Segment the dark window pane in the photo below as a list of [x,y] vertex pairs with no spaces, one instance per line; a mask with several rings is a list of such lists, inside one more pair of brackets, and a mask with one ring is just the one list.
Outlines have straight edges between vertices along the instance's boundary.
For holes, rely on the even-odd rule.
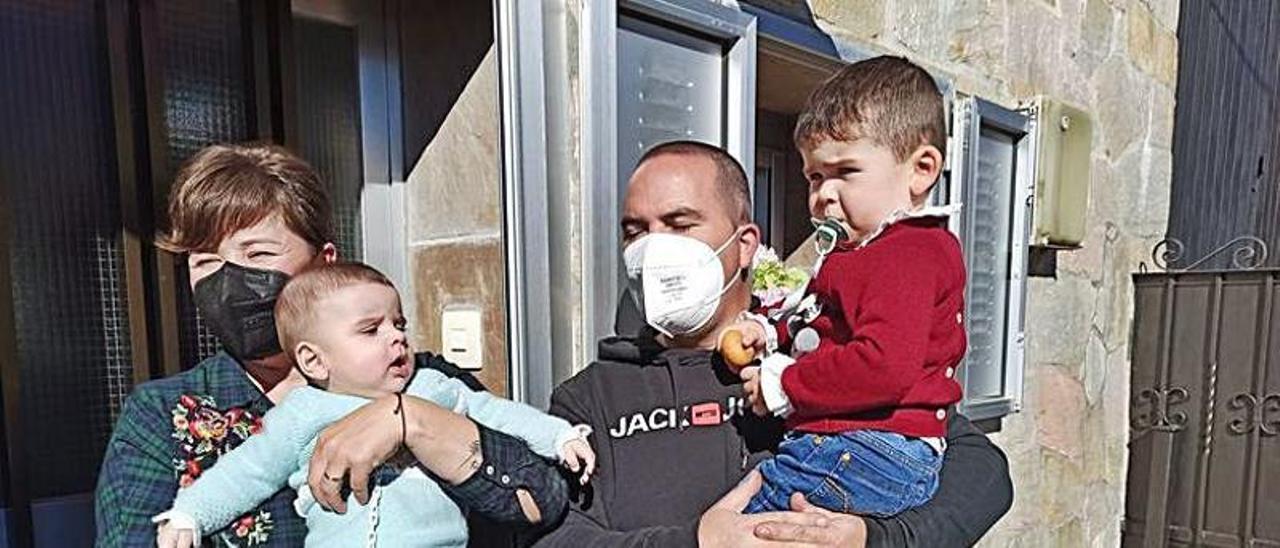
[[10,441],[26,449],[31,497],[38,498],[91,491],[119,403],[131,386],[130,346],[125,301],[121,284],[122,259],[111,100],[104,34],[94,2],[71,0],[0,0],[0,101],[0,176],[12,221],[10,240],[4,244],[10,253],[21,385],[20,413],[24,424],[24,438]]
[[[169,176],[174,174],[183,161],[202,148],[212,143],[245,141],[251,138],[248,116],[250,102],[240,4],[232,0],[167,0],[155,3],[160,55],[164,81],[164,113],[168,138]],[[185,267],[180,267],[176,280],[181,328],[181,358],[183,367],[187,369],[218,350],[218,342],[199,317],[191,301]]]
[[358,56],[356,32],[352,27],[305,17],[295,17],[294,22],[295,52],[297,50],[299,151],[319,172],[328,189],[333,202],[336,243],[342,257],[359,261],[362,257],[360,193],[363,179],[360,118]]

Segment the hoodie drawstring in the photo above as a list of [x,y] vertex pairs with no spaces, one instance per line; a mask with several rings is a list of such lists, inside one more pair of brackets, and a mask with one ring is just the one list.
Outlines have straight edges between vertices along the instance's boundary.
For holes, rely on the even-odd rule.
[[680,400],[678,390],[678,386],[676,382],[670,358],[664,359],[664,365],[667,372],[672,395],[672,408],[675,409],[678,417],[678,430],[682,432],[686,429],[686,425],[683,419],[683,411],[679,405]]

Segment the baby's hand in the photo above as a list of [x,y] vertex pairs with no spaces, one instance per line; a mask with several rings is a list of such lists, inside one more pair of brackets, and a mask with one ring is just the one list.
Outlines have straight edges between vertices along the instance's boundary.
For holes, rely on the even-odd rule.
[[562,445],[560,450],[563,463],[574,473],[583,471],[579,482],[583,485],[587,484],[595,467],[596,455],[585,438],[575,438],[569,440]]
[[733,324],[723,331],[718,342],[718,347],[727,364],[735,370],[739,370],[751,363],[760,354],[765,350],[766,336],[764,329],[758,322],[751,320],[742,320]]
[[740,376],[744,382],[743,389],[753,412],[761,417],[768,416],[769,412],[764,400],[760,383],[760,366],[752,366],[741,369]]
[[193,532],[189,529],[183,529],[175,528],[171,521],[166,521],[157,528],[157,547],[162,548],[188,548],[192,547],[194,543]]

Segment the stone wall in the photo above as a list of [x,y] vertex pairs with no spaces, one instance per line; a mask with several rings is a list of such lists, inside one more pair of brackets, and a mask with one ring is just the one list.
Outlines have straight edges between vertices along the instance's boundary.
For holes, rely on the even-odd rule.
[[[1169,200],[1174,87],[1176,80],[1178,1],[1169,0],[812,0],[807,7],[818,26],[833,36],[874,51],[902,54],[953,80],[958,92],[978,95],[1009,107],[1036,94],[1046,94],[1084,106],[1096,119],[1089,212],[1090,232],[1081,250],[1059,253],[1057,278],[1033,278],[1029,286],[1027,320],[1028,351],[1023,411],[1003,420],[1002,431],[991,436],[1009,454],[1016,492],[1014,508],[983,541],[984,546],[1118,546],[1125,484],[1132,287],[1130,275],[1164,233]],[[795,7],[806,11],[799,2],[777,2]]]
[[417,348],[441,351],[441,313],[449,306],[475,306],[483,311],[484,340],[483,351],[484,368],[476,375],[493,392],[507,396],[505,269],[500,200],[500,139],[496,49],[490,48],[470,77],[410,173],[406,193],[409,268],[414,280],[415,317],[410,319],[412,344]]

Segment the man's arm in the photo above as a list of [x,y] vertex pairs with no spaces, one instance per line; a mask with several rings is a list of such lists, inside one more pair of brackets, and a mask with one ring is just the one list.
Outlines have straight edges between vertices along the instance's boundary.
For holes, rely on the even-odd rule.
[[[463,506],[485,519],[504,524],[527,526],[552,523],[561,519],[568,504],[567,488],[555,464],[539,457],[520,439],[476,423],[478,431],[478,446],[481,467],[468,478],[458,483],[442,485],[443,489]],[[419,365],[433,369],[459,381],[474,390],[486,390],[483,384],[467,371],[430,352],[416,355]],[[530,498],[539,511],[539,519],[534,523],[523,509],[516,494],[517,490]],[[503,475],[513,479],[507,483],[502,482]]]
[[954,413],[948,424],[947,448],[941,473],[939,489],[933,499],[925,505],[886,519],[866,518],[868,546],[896,546],[945,547],[974,545],[1009,509],[1014,495],[1005,454],[965,417]]
[[417,373],[405,394],[425,399],[441,406],[464,414],[480,425],[520,438],[534,453],[557,462],[561,459],[559,443],[577,433],[574,427],[561,418],[536,409],[529,405],[496,396],[484,390],[474,390],[458,379],[448,377],[436,370],[426,369]]
[[[651,527],[622,531],[615,528],[609,522],[605,499],[599,496],[593,485],[603,485],[611,481],[611,466],[600,466],[588,486],[581,486],[575,481],[570,481],[570,499],[569,510],[564,519],[556,528],[539,539],[536,544],[539,548],[557,547],[580,548],[588,546],[632,547],[667,547],[696,546],[699,516],[691,516],[687,522],[671,526]],[[574,424],[588,424],[598,432],[607,432],[607,428],[591,419],[597,414],[591,412],[590,405],[577,399],[568,386],[560,386],[553,393],[549,412]],[[592,447],[599,455],[602,448],[598,436],[592,436]]]
[[171,429],[155,429],[156,417],[149,415],[160,413],[159,417],[167,420],[169,415],[160,408],[160,403],[149,399],[143,391],[137,390],[126,400],[104,457],[95,494],[96,544],[99,548],[155,545],[155,530],[151,517],[167,509],[172,501],[178,485],[170,455],[166,450],[167,436]]

